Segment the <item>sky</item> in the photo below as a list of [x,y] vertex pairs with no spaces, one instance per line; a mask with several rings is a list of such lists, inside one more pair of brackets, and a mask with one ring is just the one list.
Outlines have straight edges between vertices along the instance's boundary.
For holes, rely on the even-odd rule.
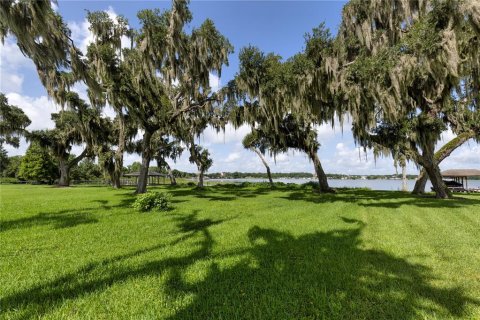
[[[229,66],[223,68],[221,78],[212,74],[210,80],[212,88],[219,88],[233,78],[238,69],[238,53],[243,46],[255,45],[265,52],[275,52],[285,59],[304,49],[304,35],[322,22],[335,34],[340,23],[340,16],[344,1],[191,1],[190,8],[194,17],[189,29],[199,25],[207,18],[212,19],[219,31],[227,37],[236,50],[229,58]],[[52,128],[53,124],[49,115],[60,110],[48,97],[37,76],[33,63],[22,55],[17,46],[13,37],[8,37],[4,44],[0,46],[0,91],[6,94],[10,103],[23,109],[32,121],[29,130]],[[339,124],[328,124],[317,128],[318,138],[320,143],[319,156],[326,173],[333,173],[367,175],[374,174],[391,174],[396,172],[393,161],[390,157],[375,159],[370,151],[364,152],[355,145],[350,129],[350,123],[347,119],[342,128]],[[147,8],[170,8],[170,1],[58,1],[57,9],[68,24],[72,32],[72,38],[78,47],[84,51],[92,37],[88,29],[89,25],[85,18],[87,11],[106,10],[110,16],[122,15],[127,18],[131,27],[138,28],[137,11]],[[218,133],[212,129],[208,128],[199,139],[199,143],[210,151],[214,163],[209,172],[239,171],[244,172],[263,172],[265,168],[256,154],[243,148],[241,141],[250,130],[246,125],[235,130],[228,124],[225,131]],[[302,152],[290,152],[274,157],[266,156],[273,172],[314,172],[313,166]],[[456,151],[440,165],[442,170],[457,168],[480,168],[480,145],[470,141]],[[188,161],[188,152],[184,152],[181,158],[174,163],[169,161],[173,168],[184,171],[196,172],[195,166]],[[24,154],[28,144],[23,140],[19,149],[7,146],[9,156]],[[125,154],[125,166],[140,160],[140,156],[136,154]],[[73,89],[86,99],[86,86],[78,83]],[[438,148],[455,136],[450,132],[446,132],[436,148]],[[415,174],[419,171],[414,164],[409,164],[407,170],[408,174]],[[72,151],[77,154],[82,151],[78,145]],[[107,109],[104,114],[112,116],[112,111]]]

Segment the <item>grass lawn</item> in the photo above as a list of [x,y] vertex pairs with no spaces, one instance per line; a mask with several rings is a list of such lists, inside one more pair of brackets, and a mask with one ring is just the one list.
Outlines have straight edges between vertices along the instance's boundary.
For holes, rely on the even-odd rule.
[[343,190],[335,195],[319,195],[292,185],[278,188],[217,186],[199,192],[188,187],[167,188],[174,196],[174,209],[168,212],[138,213],[131,208],[132,189],[116,190],[106,187],[84,187],[58,188],[46,186],[1,185],[0,213],[0,319],[46,318],[51,319],[448,319],[480,319],[480,195],[467,195],[463,199],[443,200],[413,197],[405,193],[356,190]]

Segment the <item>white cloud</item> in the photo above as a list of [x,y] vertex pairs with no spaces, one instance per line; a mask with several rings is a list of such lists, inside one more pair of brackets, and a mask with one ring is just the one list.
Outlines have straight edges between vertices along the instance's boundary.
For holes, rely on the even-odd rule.
[[9,74],[3,74],[3,70],[2,70],[0,90],[2,92],[22,93],[22,87],[24,79],[23,75],[13,73]]
[[215,92],[219,90],[221,86],[221,80],[217,75],[210,73],[209,76],[209,83],[212,91]]
[[36,98],[21,95],[17,93],[9,93],[6,95],[11,105],[15,105],[22,109],[32,122],[30,126],[26,129],[31,130],[46,129],[54,127],[54,123],[51,119],[51,113],[57,112],[60,110],[52,101],[47,98],[47,96],[43,96]]
[[6,93],[14,92],[15,93],[21,93],[24,80],[24,76],[21,72],[21,68],[34,68],[33,62],[22,54],[13,38],[7,38],[4,44],[0,44],[0,91]]
[[204,146],[208,146],[216,144],[235,143],[240,143],[246,135],[251,131],[249,126],[243,125],[236,129],[230,124],[227,124],[225,128],[225,132],[222,131],[218,132],[213,128],[209,126],[203,133],[201,136],[201,142]]
[[241,157],[239,152],[232,152],[234,153],[230,153],[224,161],[226,163],[230,163],[234,162],[239,159],[241,158],[239,157]]

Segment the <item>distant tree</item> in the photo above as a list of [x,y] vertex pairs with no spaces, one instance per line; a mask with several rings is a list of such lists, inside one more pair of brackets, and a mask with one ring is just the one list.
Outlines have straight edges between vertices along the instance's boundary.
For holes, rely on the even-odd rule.
[[183,149],[179,140],[173,139],[156,134],[152,139],[153,158],[157,161],[157,165],[160,171],[166,171],[170,179],[171,185],[176,185],[177,183],[171,167],[167,161],[167,159],[171,159],[174,161],[180,157],[183,151]]
[[141,165],[141,163],[136,161],[134,162],[130,165],[127,168],[127,172],[130,173],[135,172],[139,172]]
[[56,165],[52,157],[48,151],[44,149],[36,142],[32,142],[27,150],[25,155],[22,159],[19,169],[18,176],[19,179],[30,181],[34,181],[48,183],[52,184],[58,176],[58,170]]
[[[58,162],[60,177],[58,184],[61,186],[69,186],[70,182],[70,170],[86,157],[93,155],[93,149],[96,143],[97,138],[102,136],[105,129],[98,110],[91,107],[79,98],[77,94],[69,91],[67,99],[71,110],[65,110],[58,113],[52,113],[52,119],[55,124],[55,128],[50,130],[42,130],[34,131],[29,134],[29,139],[37,141],[39,145],[50,150],[50,151],[56,158]],[[70,152],[74,145],[85,145],[83,150],[77,157],[72,157]]]
[[91,158],[85,158],[72,168],[70,173],[71,179],[76,180],[94,180],[99,179],[102,175],[102,171],[99,165],[95,163]]
[[8,167],[9,163],[9,159],[7,151],[5,150],[1,144],[0,145],[0,172],[2,173],[2,177],[3,175],[4,170]]
[[269,148],[268,140],[263,136],[261,136],[257,130],[253,130],[252,132],[246,135],[242,141],[244,148],[249,149],[255,152],[259,157],[266,169],[269,182],[272,187],[274,186],[270,168],[264,156],[266,152]]
[[204,188],[204,175],[213,164],[213,160],[210,158],[210,154],[207,149],[203,149],[201,146],[197,145],[192,141],[189,146],[190,154],[189,161],[197,166],[198,173],[197,178],[197,188]]
[[2,172],[2,176],[5,177],[16,178],[18,175],[20,165],[22,160],[22,156],[11,156],[13,157],[9,157],[5,168]]

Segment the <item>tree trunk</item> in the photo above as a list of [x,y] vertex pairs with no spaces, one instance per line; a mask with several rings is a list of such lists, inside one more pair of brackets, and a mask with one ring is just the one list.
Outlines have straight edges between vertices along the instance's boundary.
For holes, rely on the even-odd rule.
[[425,193],[425,188],[428,180],[428,176],[424,168],[422,168],[419,175],[416,180],[414,188],[412,192],[412,194],[421,194]]
[[434,142],[424,148],[423,151],[420,164],[424,167],[432,184],[434,190],[436,194],[436,198],[446,199],[452,197],[447,187],[443,181],[438,163],[435,158],[434,149]]
[[59,158],[59,166],[60,176],[58,184],[60,186],[66,187],[70,185],[70,181],[69,176],[70,167],[68,163],[68,160],[62,157],[63,158]]
[[137,187],[136,190],[136,194],[145,193],[147,189],[148,177],[148,173],[151,157],[151,148],[150,144],[152,135],[152,133],[146,130],[143,136],[142,151],[142,163],[139,174]]
[[329,187],[327,178],[325,173],[321,165],[320,159],[319,158],[317,154],[314,150],[310,150],[308,154],[314,165],[315,170],[319,184],[319,191],[323,193],[326,192],[331,193],[335,193],[334,189],[333,189]]
[[438,165],[434,163],[429,163],[431,164],[426,164],[424,167],[427,173],[432,184],[434,190],[436,194],[436,198],[447,199],[445,198],[450,198],[450,194],[447,187],[446,186],[442,179],[441,173]]
[[198,172],[198,180],[197,187],[199,188],[203,188],[204,186],[204,172],[203,168],[199,168],[201,169]]
[[169,165],[167,168],[168,172],[168,174],[170,181],[171,185],[177,185],[177,183],[174,175],[172,170]]
[[75,166],[76,165],[89,154],[89,150],[88,145],[82,152],[81,154],[70,161],[69,161],[65,158],[63,158],[59,159],[59,165],[60,177],[58,185],[61,186],[69,186],[70,184],[70,179],[69,175],[71,168]]
[[125,147],[125,121],[122,115],[119,115],[118,120],[119,129],[118,144],[114,157],[114,171],[112,179],[112,186],[117,189],[121,187],[121,179],[123,171],[123,158]]
[[403,165],[402,168],[402,191],[406,192],[407,190],[408,192],[407,180],[406,169],[406,165]]
[[263,155],[257,148],[252,148],[252,149],[260,158],[266,169],[269,182],[272,187],[274,186],[274,183],[271,174],[270,168]]
[[[455,150],[462,145],[467,141],[475,136],[475,131],[470,131],[460,134],[442,147],[441,149],[436,152],[434,157],[438,164],[439,164],[446,158]],[[414,188],[412,192],[414,194],[421,194],[425,193],[425,189],[428,178],[427,174],[425,169],[421,169],[419,176],[417,178]]]

